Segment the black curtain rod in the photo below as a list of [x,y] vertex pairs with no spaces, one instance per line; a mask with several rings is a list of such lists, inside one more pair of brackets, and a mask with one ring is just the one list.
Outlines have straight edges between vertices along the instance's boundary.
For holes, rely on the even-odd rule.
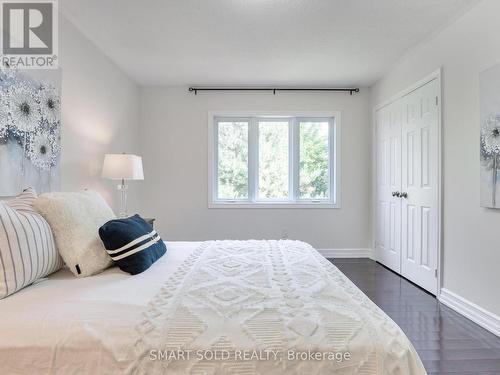
[[318,91],[341,92],[349,92],[350,95],[353,95],[353,93],[357,93],[361,90],[358,88],[297,88],[275,87],[267,88],[245,87],[189,87],[189,91],[194,92],[196,96],[198,91],[272,91],[275,96],[276,91]]

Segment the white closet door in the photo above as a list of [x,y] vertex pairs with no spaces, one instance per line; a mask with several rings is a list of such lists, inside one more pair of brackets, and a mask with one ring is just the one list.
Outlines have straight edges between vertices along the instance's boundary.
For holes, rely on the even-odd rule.
[[437,289],[438,233],[439,228],[438,203],[439,192],[438,175],[439,152],[438,141],[438,118],[439,114],[437,100],[439,87],[437,78],[401,99],[403,103],[402,148],[402,188],[403,195],[401,199],[402,209],[402,247],[401,274],[430,292],[436,294]]
[[376,124],[377,144],[377,231],[375,244],[377,260],[400,274],[401,260],[401,200],[398,196],[401,190],[401,142],[402,108],[401,103],[397,102],[383,108],[377,112]]

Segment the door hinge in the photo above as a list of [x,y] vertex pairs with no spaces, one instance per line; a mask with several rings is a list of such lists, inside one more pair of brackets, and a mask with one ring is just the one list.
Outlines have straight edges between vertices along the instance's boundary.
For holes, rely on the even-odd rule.
[[435,99],[436,106],[438,106],[438,96],[436,96]]
[[438,276],[438,271],[439,270],[435,269],[435,278],[439,277]]

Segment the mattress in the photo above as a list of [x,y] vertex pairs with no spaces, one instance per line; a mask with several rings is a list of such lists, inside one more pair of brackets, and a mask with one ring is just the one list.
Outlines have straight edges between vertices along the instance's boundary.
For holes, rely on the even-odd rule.
[[0,374],[77,374],[258,374],[426,374],[422,364],[413,347],[400,328],[335,267],[310,246],[298,241],[211,241],[207,242],[167,242],[168,252],[146,272],[132,277],[115,267],[95,276],[77,279],[64,269],[0,301]]

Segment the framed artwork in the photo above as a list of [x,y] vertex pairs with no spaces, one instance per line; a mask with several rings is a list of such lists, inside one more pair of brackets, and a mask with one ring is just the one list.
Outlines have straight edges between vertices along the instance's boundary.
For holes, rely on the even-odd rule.
[[30,71],[29,74],[9,69],[1,69],[0,74],[0,196],[7,196],[16,195],[28,186],[34,187],[39,193],[59,189],[59,171],[61,128],[60,71],[46,72]]

